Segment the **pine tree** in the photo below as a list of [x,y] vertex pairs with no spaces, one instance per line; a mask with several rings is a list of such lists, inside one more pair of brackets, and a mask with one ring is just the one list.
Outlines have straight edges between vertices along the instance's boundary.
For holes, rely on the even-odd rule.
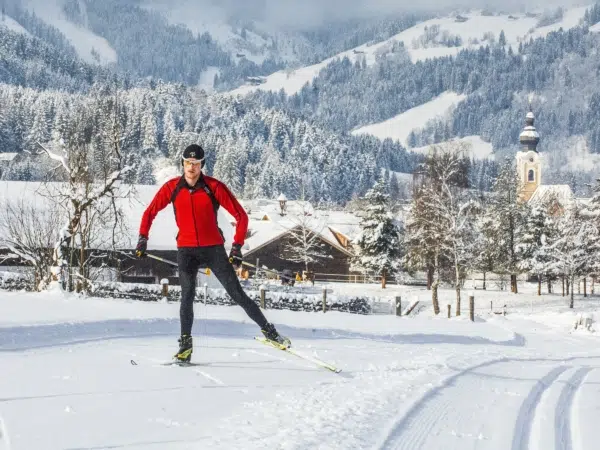
[[401,268],[400,259],[402,255],[401,238],[401,232],[394,220],[390,210],[389,197],[386,193],[385,184],[380,180],[366,193],[365,198],[368,204],[361,221],[361,231],[355,242],[358,248],[358,253],[352,264],[352,270],[365,271],[373,271],[382,276],[382,286],[385,287],[386,276],[396,274]]
[[571,286],[570,297],[570,308],[574,308],[574,284],[577,277],[586,276],[593,272],[595,262],[598,256],[600,234],[597,226],[591,218],[585,215],[585,209],[576,203],[567,206],[564,214],[557,221],[555,241],[547,243],[547,250],[551,259],[550,266],[553,271],[566,277],[569,281]]
[[526,211],[526,204],[518,202],[518,195],[520,184],[517,173],[510,160],[506,160],[502,166],[493,186],[490,204],[485,214],[492,220],[490,224],[492,233],[497,246],[495,269],[496,273],[506,273],[511,275],[511,292],[517,293],[517,275],[520,271],[517,249],[518,239],[518,231],[522,229]]
[[550,285],[550,263],[551,259],[548,250],[547,243],[553,241],[555,234],[554,227],[554,223],[547,211],[547,207],[543,205],[535,205],[530,211],[517,234],[518,236],[518,242],[516,247],[518,260],[520,269],[536,275],[538,279],[538,295],[541,295],[542,278],[546,276]]

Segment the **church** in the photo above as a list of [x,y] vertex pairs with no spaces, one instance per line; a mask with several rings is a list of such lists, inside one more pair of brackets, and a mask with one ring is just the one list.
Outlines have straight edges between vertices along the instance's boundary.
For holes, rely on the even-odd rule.
[[534,125],[535,117],[533,112],[529,111],[526,115],[524,128],[520,135],[519,140],[521,145],[521,149],[516,155],[516,166],[520,182],[519,201],[528,203],[532,205],[548,205],[549,209],[552,214],[559,214],[576,199],[569,185],[550,185],[542,183],[543,154],[539,153],[537,149],[540,137]]

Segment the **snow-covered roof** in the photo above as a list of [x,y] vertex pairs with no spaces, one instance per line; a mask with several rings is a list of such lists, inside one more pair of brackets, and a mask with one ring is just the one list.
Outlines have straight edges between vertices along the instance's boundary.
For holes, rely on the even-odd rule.
[[520,136],[521,139],[525,138],[526,139],[539,139],[539,134],[534,126],[526,126],[521,133]]
[[17,153],[0,153],[0,162],[9,162],[13,160],[17,155]]
[[[251,234],[246,240],[244,247],[245,253],[256,249],[284,234],[289,230],[297,226],[305,210],[308,215],[307,226],[320,234],[327,241],[342,251],[347,252],[345,248],[339,244],[334,232],[339,232],[351,240],[358,234],[360,218],[342,211],[331,211],[315,210],[308,202],[294,201],[287,201],[285,216],[281,216],[279,202],[275,200],[259,199],[257,200],[240,200],[240,202],[249,213],[249,230]],[[126,221],[125,225],[126,235],[123,241],[130,248],[134,248],[138,239],[138,233],[141,217],[160,187],[156,185],[128,185],[122,184],[119,188],[123,190],[133,188],[134,194],[129,198],[118,199],[119,204],[126,213]],[[0,205],[8,200],[13,201],[25,200],[27,204],[43,209],[51,205],[51,200],[38,192],[45,190],[42,182],[2,181],[0,185]],[[148,244],[148,250],[175,250],[177,230],[172,207],[169,205],[156,216],[151,228]],[[218,221],[226,240],[226,247],[230,246],[235,232],[234,219],[224,208],[219,208]],[[50,183],[55,187],[60,183]]]
[[345,248],[340,245],[334,233],[341,233],[351,241],[358,233],[360,219],[352,214],[341,211],[318,210],[313,208],[310,203],[301,201],[287,201],[285,212],[282,216],[279,201],[266,199],[256,199],[258,200],[239,201],[249,213],[249,230],[251,234],[246,240],[245,246],[246,252],[251,252],[269,243],[303,223],[314,232],[320,234],[322,238],[342,251],[347,252]]
[[557,200],[564,205],[568,204],[574,200],[574,195],[569,185],[540,185],[536,190],[530,199],[529,202],[533,204],[543,204],[553,199]]

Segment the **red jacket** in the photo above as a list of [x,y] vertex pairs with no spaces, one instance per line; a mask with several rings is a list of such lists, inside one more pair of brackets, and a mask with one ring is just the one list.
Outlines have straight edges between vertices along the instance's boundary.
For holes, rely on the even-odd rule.
[[[197,247],[223,244],[224,240],[219,230],[212,202],[207,192],[200,188],[192,189],[185,187],[178,192],[174,202],[176,223],[179,229],[177,236],[177,247]],[[232,215],[236,222],[236,231],[234,237],[234,242],[243,246],[248,226],[248,216],[235,197],[223,183],[213,178],[202,174],[202,176],[218,202],[222,206]],[[161,187],[144,213],[141,222],[139,234],[148,237],[152,223],[158,212],[170,204],[171,196],[181,177],[177,177],[170,180]]]

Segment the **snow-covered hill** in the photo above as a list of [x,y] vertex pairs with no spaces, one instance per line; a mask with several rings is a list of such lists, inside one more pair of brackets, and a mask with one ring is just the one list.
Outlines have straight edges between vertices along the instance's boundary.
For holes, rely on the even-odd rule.
[[352,62],[364,59],[368,65],[374,64],[377,57],[389,54],[401,41],[413,61],[436,57],[456,55],[460,50],[467,48],[475,48],[492,40],[498,43],[500,34],[504,32],[507,45],[517,47],[520,41],[546,36],[547,34],[560,28],[567,29],[577,26],[584,15],[587,5],[565,9],[562,19],[550,25],[536,28],[540,17],[521,13],[494,15],[485,15],[480,11],[475,11],[465,14],[433,19],[420,23],[384,41],[374,44],[365,44],[338,54],[319,63],[294,70],[285,70],[276,72],[266,77],[264,85],[245,85],[230,92],[235,95],[244,95],[259,89],[277,92],[282,89],[289,95],[298,92],[306,82],[310,82],[318,75],[319,71],[328,65],[333,59],[348,57]]
[[[492,144],[481,139],[481,136],[464,136],[466,137],[453,139],[445,142],[465,144],[462,148],[466,150],[467,156],[473,159],[494,159],[493,148]],[[413,152],[427,155],[431,150],[431,146],[424,146],[422,147],[417,147],[409,149]]]
[[144,0],[143,7],[160,13],[172,24],[185,26],[195,34],[210,33],[211,37],[226,51],[231,53],[237,60],[244,58],[259,64],[269,57],[284,61],[293,62],[299,61],[294,51],[294,47],[297,43],[298,37],[292,39],[284,33],[253,21],[250,27],[237,26],[231,24],[224,7],[211,2],[200,2],[196,0],[183,0],[175,2],[163,0]]
[[[75,24],[66,19],[65,15],[62,10],[62,0],[22,0],[23,6],[32,11],[39,17],[47,23],[54,26],[65,35],[82,59],[89,63],[96,63],[105,64],[116,63],[117,59],[117,53],[106,39],[94,33],[89,29]],[[80,7],[85,9],[85,2],[80,2]]]
[[449,116],[453,108],[460,102],[464,100],[467,96],[453,92],[445,92],[432,100],[402,113],[385,121],[361,127],[352,131],[353,135],[370,134],[382,140],[388,138],[399,141],[402,145],[407,146],[407,139],[411,131],[424,126],[429,120],[436,119],[441,119]]

